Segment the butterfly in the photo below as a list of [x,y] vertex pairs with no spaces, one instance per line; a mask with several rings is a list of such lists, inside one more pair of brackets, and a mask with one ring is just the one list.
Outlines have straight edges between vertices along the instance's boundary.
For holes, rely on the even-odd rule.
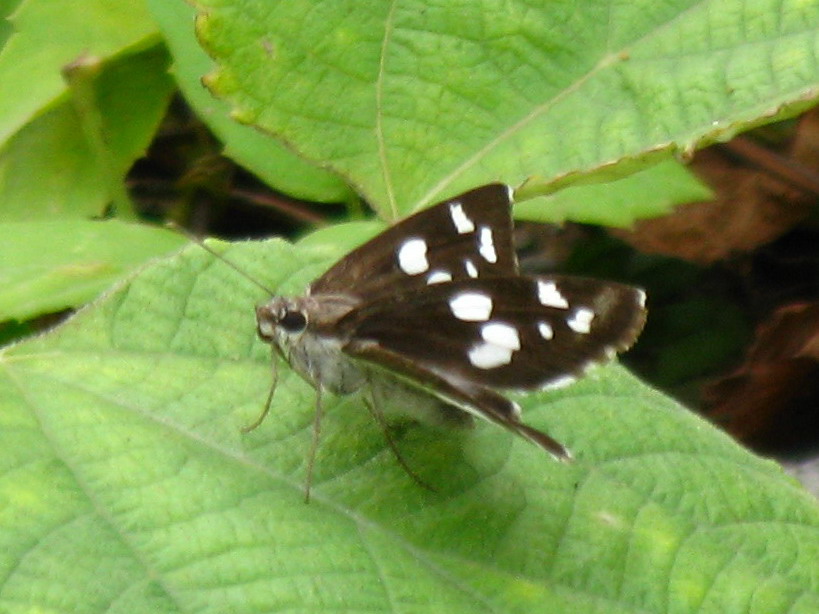
[[[322,394],[346,395],[361,391],[371,412],[382,425],[386,425],[385,413],[393,406],[423,421],[444,424],[469,422],[473,416],[485,419],[529,440],[559,460],[570,459],[569,450],[551,436],[524,423],[519,406],[503,392],[557,388],[573,382],[594,365],[607,361],[634,343],[645,322],[645,293],[640,289],[617,283],[562,275],[521,275],[513,243],[513,189],[503,184],[489,184],[469,191],[407,217],[340,259],[298,296],[275,296],[256,309],[258,333],[318,392],[313,444],[308,467],[307,498],[318,437]],[[391,440],[387,439],[399,460],[412,475]]]

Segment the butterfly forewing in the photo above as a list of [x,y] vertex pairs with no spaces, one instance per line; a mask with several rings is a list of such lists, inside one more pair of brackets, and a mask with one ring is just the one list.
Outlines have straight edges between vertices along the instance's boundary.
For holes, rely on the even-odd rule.
[[461,281],[393,294],[356,309],[337,325],[348,341],[344,351],[377,362],[379,349],[403,356],[451,379],[478,383],[482,386],[507,389],[536,389],[564,383],[579,376],[590,366],[605,361],[632,344],[642,327],[644,319],[643,294],[640,290],[615,283],[565,276],[533,277],[518,276]]
[[511,191],[507,185],[490,184],[465,193],[408,217],[345,256],[310,286],[310,295],[342,293],[354,295],[369,301],[383,295],[453,281],[489,276],[513,276],[518,274],[517,261],[512,242]]

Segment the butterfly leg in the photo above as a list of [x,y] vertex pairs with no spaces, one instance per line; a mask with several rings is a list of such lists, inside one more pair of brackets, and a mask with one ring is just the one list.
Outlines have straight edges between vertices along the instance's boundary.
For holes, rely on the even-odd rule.
[[277,385],[278,377],[277,358],[274,351],[272,362],[272,379],[268,395],[262,411],[258,417],[251,423],[242,427],[240,432],[245,433],[253,431],[262,423],[268,414],[270,409]]
[[365,404],[376,422],[377,422],[383,433],[387,443],[397,460],[399,464],[410,477],[414,481],[423,488],[432,492],[436,492],[436,489],[431,486],[419,477],[415,471],[413,471],[402,455],[396,443],[391,434],[389,426],[383,413],[376,402],[374,393],[371,395],[365,395]]
[[309,451],[305,482],[305,503],[309,503],[314,465],[319,443],[321,423],[323,411],[322,398],[322,390],[321,386],[316,386],[316,399],[311,446]]

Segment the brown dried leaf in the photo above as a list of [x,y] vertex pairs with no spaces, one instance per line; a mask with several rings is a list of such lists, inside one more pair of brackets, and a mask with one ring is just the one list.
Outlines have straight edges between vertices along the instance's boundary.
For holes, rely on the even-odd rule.
[[[716,200],[682,205],[668,216],[639,222],[633,231],[614,231],[617,235],[641,251],[672,256],[707,265],[737,252],[749,251],[780,236],[806,217],[819,191],[819,177],[814,169],[819,168],[819,113],[813,111],[802,117],[795,137],[784,153],[787,158],[754,144],[745,137],[739,137],[727,145],[709,148],[698,153],[691,165],[696,174],[712,187],[717,196]],[[737,162],[732,154],[753,159],[755,166],[747,166]]]
[[723,424],[730,433],[753,447],[767,450],[815,443],[819,437],[819,302],[788,305],[779,309],[759,329],[744,363],[735,372],[710,386],[703,395],[707,407],[706,412],[716,421]]

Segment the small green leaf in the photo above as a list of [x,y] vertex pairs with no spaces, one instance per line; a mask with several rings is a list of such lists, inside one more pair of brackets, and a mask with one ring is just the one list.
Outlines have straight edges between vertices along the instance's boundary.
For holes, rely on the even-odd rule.
[[608,179],[731,136],[752,126],[796,113],[814,104],[819,90],[819,68],[816,50],[819,1],[725,0],[694,3],[687,0],[583,3],[494,0],[479,2],[368,2],[356,0],[316,3],[311,0],[197,0],[199,37],[219,66],[207,81],[214,92],[232,102],[235,117],[280,137],[297,152],[342,174],[387,220],[477,185],[500,179],[515,186],[534,176],[541,195],[600,171]]
[[174,85],[166,73],[169,56],[160,46],[139,52],[105,63],[90,88],[94,98],[89,104],[98,106],[87,110],[99,120],[99,141],[96,148],[81,128],[83,121],[71,99],[67,98],[43,113],[9,139],[0,150],[0,221],[52,220],[56,217],[84,218],[101,215],[120,189],[126,173],[136,159],[144,154],[164,113]]
[[67,88],[60,72],[63,67],[83,55],[105,60],[117,54],[141,45],[154,35],[156,29],[141,0],[85,0],[78,11],[78,4],[72,0],[29,0],[22,2],[10,18],[14,31],[0,52],[0,81],[2,88],[0,99],[0,145],[67,93]]
[[[575,184],[548,196],[518,203],[514,209],[515,219],[556,223],[571,221],[617,227],[630,227],[636,220],[661,216],[667,213],[677,204],[709,199],[714,194],[683,166],[672,160],[666,160],[646,169],[608,183]],[[515,197],[525,199],[524,188]]]
[[18,5],[22,0],[6,0],[4,3],[0,4],[0,51],[8,39],[13,33],[13,27],[8,18],[16,9]]
[[[357,396],[327,400],[311,504],[301,501],[313,416],[313,390],[284,366],[270,418],[246,436],[239,431],[258,414],[270,383],[270,350],[256,338],[253,305],[265,299],[264,292],[194,245],[171,258],[148,267],[56,331],[0,352],[0,611],[156,612],[231,611],[509,612],[814,614],[819,608],[819,505],[774,464],[749,454],[713,428],[615,366],[599,369],[571,388],[520,397],[526,420],[570,445],[578,459],[569,466],[554,462],[533,445],[487,423],[464,431],[438,431],[410,424],[397,439],[403,456],[437,492],[422,490],[401,470]],[[297,247],[278,241],[214,246],[231,261],[277,291],[298,294],[340,254],[319,241]],[[364,227],[350,226],[347,236],[363,238]]]
[[115,220],[103,221],[62,220],[54,221],[0,223],[0,321],[11,319],[26,320],[41,314],[78,306],[88,302],[126,273],[149,258],[169,252],[185,243],[185,239],[169,231],[142,225],[124,223]]
[[168,45],[174,60],[173,73],[186,98],[198,115],[225,145],[225,154],[256,175],[270,186],[282,192],[301,199],[322,202],[345,202],[354,198],[350,188],[336,175],[320,168],[293,153],[280,142],[254,128],[237,123],[230,115],[230,105],[214,98],[202,85],[201,78],[212,69],[212,62],[198,44],[192,24],[195,13],[193,7],[181,1],[148,0],[147,4],[157,21]]

